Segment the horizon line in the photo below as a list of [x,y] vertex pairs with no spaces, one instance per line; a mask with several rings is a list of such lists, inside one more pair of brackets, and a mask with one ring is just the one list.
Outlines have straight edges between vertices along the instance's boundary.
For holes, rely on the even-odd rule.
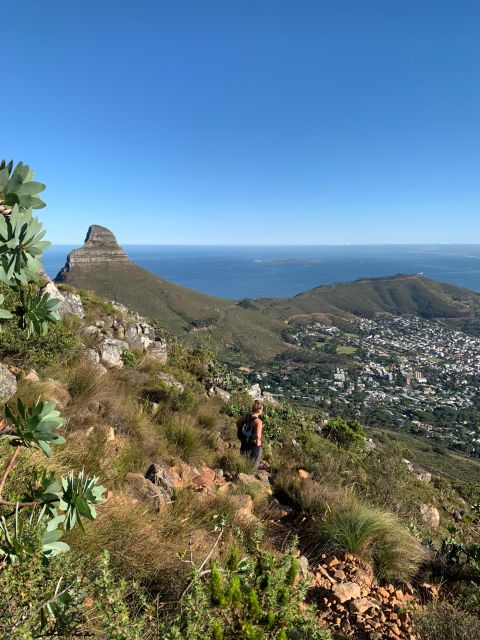
[[[309,243],[287,244],[278,243],[272,244],[254,244],[232,243],[133,243],[123,242],[117,239],[118,245],[134,247],[138,246],[179,247],[278,247],[357,247],[390,246],[426,246],[430,247],[453,246],[480,246],[480,242],[396,242],[358,243]],[[77,243],[57,242],[51,242],[51,246],[77,246]]]

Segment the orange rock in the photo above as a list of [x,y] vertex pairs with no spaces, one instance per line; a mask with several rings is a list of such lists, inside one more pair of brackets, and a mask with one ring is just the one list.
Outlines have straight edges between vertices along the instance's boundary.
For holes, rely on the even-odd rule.
[[309,479],[311,476],[311,474],[307,471],[303,469],[299,469],[297,473],[298,477],[299,477],[302,479]]

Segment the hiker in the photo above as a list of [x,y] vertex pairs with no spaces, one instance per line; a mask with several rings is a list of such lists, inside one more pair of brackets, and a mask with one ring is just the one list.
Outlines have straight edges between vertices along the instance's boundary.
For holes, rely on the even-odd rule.
[[263,425],[260,417],[263,412],[263,403],[259,400],[255,400],[252,406],[252,412],[246,416],[240,418],[236,423],[238,436],[241,442],[240,454],[251,457],[255,469],[258,469],[263,454],[262,439],[262,429]]

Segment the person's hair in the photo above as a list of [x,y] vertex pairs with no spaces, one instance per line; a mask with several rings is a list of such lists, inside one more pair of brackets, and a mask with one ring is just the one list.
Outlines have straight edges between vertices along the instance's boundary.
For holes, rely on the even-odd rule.
[[263,409],[263,403],[258,399],[254,401],[252,407],[252,413],[257,413]]

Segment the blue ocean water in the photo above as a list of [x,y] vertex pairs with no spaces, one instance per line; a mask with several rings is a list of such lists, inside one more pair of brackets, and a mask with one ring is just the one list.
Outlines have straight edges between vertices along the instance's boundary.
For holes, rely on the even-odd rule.
[[[372,277],[421,272],[430,278],[480,291],[480,245],[408,245],[334,246],[181,246],[125,245],[125,249],[132,261],[166,279],[201,292],[230,299],[265,297],[288,297],[322,284],[349,281],[364,277]],[[53,278],[65,262],[67,254],[74,246],[57,245],[48,249],[44,257],[44,264],[48,274]]]

